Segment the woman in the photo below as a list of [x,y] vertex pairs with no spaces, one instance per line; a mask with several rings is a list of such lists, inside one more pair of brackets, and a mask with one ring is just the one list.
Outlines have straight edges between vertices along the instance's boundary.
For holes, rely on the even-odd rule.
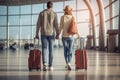
[[67,5],[64,10],[64,14],[65,15],[61,16],[60,25],[60,29],[59,27],[60,34],[62,31],[62,41],[64,49],[64,53],[65,61],[67,66],[65,67],[69,70],[71,70],[71,63],[72,55],[72,51],[74,40],[74,39],[73,35],[69,34],[68,32],[68,28],[72,18],[73,17],[72,12],[72,8],[68,5]]

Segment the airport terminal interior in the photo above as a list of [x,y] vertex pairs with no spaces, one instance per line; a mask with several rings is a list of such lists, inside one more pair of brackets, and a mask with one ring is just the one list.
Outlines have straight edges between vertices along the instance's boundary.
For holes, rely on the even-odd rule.
[[[0,0],[0,80],[120,80],[120,0],[50,0],[52,1],[53,1],[53,11],[56,12],[58,20],[58,27],[60,24],[60,19],[64,12],[63,8],[64,9],[66,5],[70,5],[72,8],[72,13],[77,23],[78,32],[80,35],[80,39],[75,36],[74,37],[74,44],[73,49],[71,67],[73,68],[70,71],[65,68],[66,65],[64,55],[64,50],[61,38],[61,34],[59,39],[55,40],[54,45],[54,50],[53,67],[53,71],[48,71],[50,70],[44,71],[42,69],[43,65],[41,65],[41,69],[39,70],[33,69],[35,70],[29,71],[28,65],[28,61],[29,55],[30,50],[35,48],[34,45],[36,45],[38,50],[42,50],[41,45],[41,36],[39,40],[34,40],[34,39],[36,32],[36,26],[38,18],[39,13],[45,9],[47,9],[46,4],[49,0]],[[76,58],[75,51],[79,49],[82,50],[86,50],[87,56],[87,69],[76,69]],[[29,47],[25,47],[26,44],[29,44]],[[40,32],[39,35],[41,34]]]

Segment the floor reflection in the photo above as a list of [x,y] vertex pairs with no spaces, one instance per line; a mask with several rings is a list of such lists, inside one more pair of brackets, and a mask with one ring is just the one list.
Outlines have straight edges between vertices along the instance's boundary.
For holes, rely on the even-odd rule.
[[88,69],[86,70],[80,70],[76,71],[75,68],[75,57],[73,54],[72,65],[72,70],[70,71],[65,70],[64,66],[65,66],[64,56],[60,53],[63,53],[63,49],[57,49],[55,50],[54,59],[54,71],[38,71],[34,70],[30,72],[29,72],[28,68],[28,64],[29,50],[25,50],[21,49],[20,50],[12,51],[10,50],[0,51],[0,80],[120,80],[120,54],[118,53],[110,53],[95,51],[87,51],[88,63]]

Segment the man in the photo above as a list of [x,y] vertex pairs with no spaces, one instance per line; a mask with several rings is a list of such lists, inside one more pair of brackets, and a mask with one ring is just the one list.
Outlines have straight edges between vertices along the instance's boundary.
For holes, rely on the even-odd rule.
[[53,49],[54,47],[55,33],[56,30],[56,34],[59,34],[58,24],[57,17],[56,13],[52,10],[53,6],[53,4],[50,0],[48,3],[47,1],[47,9],[43,10],[39,15],[38,21],[37,22],[36,33],[36,37],[39,37],[38,32],[39,34],[39,30],[41,31],[41,35],[42,49],[42,59],[43,63],[42,61],[43,65],[43,70],[46,71],[47,69],[46,62],[47,64],[47,57],[46,59],[47,55],[46,55],[47,53],[47,45],[49,49],[48,48],[49,52],[49,60],[48,65],[49,69],[48,67],[49,70],[53,70],[53,63],[52,65],[53,61]]

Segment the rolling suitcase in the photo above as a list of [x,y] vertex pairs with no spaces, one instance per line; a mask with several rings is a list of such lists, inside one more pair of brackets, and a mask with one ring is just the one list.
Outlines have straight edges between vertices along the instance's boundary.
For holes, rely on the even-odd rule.
[[24,49],[29,49],[29,43],[25,43],[24,45]]
[[[34,47],[35,48],[29,51],[28,66],[30,72],[32,69],[36,69],[38,71],[39,69],[41,69],[41,51],[35,47]],[[34,39],[34,44],[35,44],[35,39]],[[39,42],[39,41],[38,42]],[[38,43],[39,44],[39,43]]]
[[80,40],[80,47],[82,48],[77,49],[75,52],[75,69],[87,69],[87,53],[85,49],[84,48],[84,41]]

